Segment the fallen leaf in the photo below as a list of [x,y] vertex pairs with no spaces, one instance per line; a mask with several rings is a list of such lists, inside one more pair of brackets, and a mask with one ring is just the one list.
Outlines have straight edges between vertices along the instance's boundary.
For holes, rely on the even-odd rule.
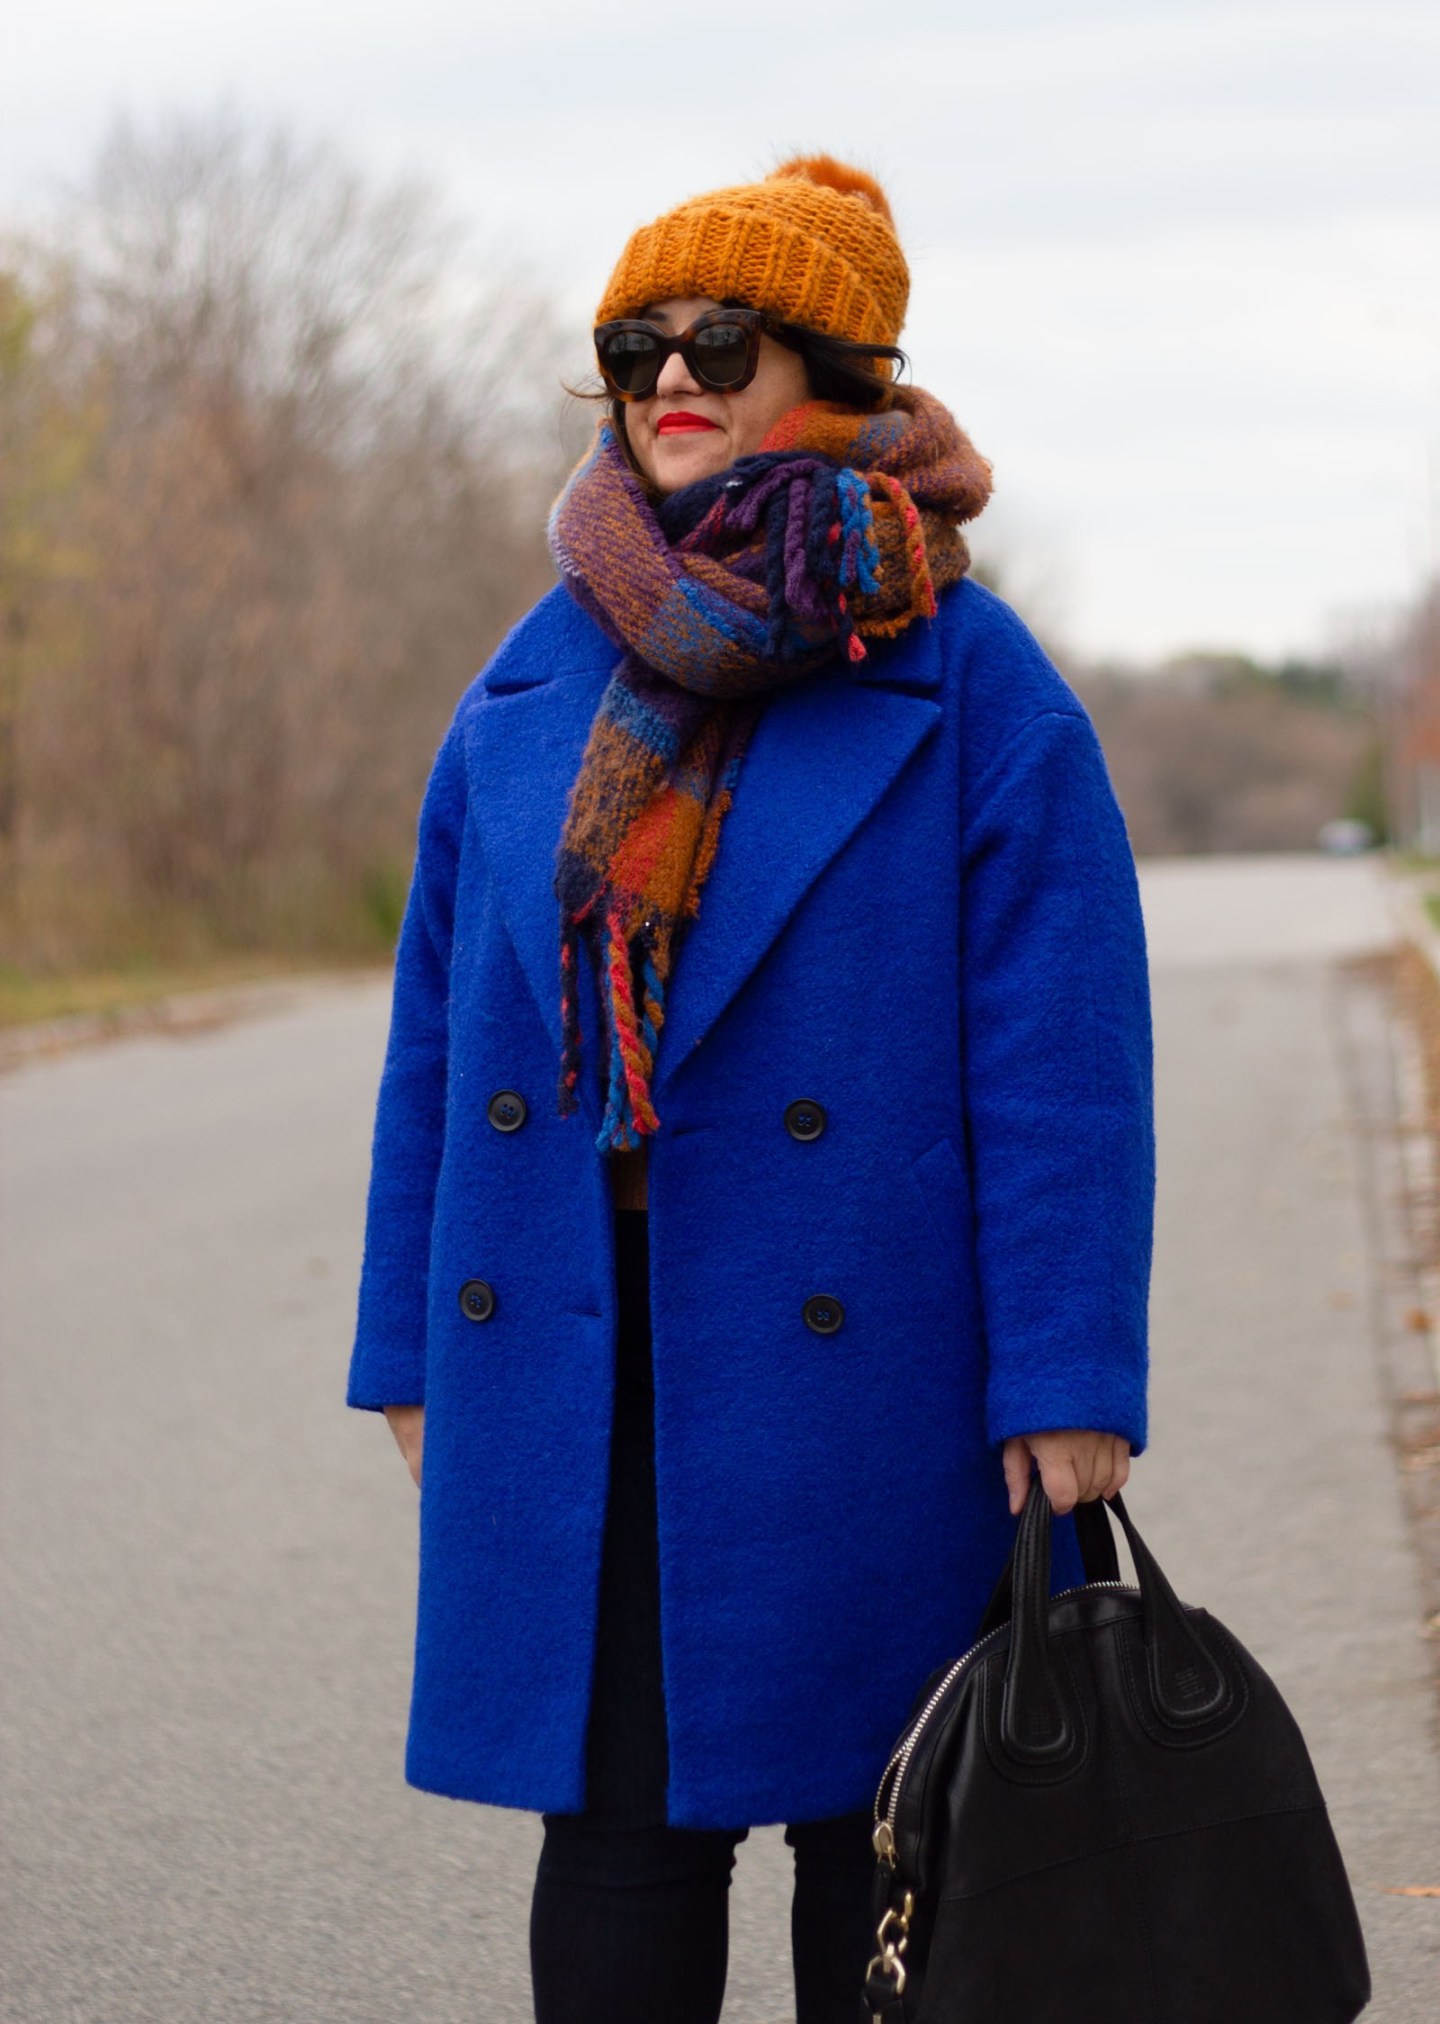
[[1410,1473],[1418,1472],[1440,1464],[1440,1445],[1419,1448],[1403,1456],[1400,1465],[1403,1471]]
[[1427,1331],[1430,1325],[1430,1316],[1425,1309],[1417,1307],[1409,1310],[1406,1317],[1406,1326],[1413,1332],[1421,1333]]
[[1440,1899],[1440,1885],[1425,1886],[1386,1887],[1386,1894],[1403,1895],[1408,1897]]

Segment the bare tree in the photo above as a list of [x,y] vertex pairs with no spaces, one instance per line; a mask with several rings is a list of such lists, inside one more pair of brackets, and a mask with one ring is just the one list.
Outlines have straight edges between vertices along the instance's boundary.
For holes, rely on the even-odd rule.
[[[27,694],[39,762],[27,780],[36,813],[31,867],[49,938],[36,960],[70,960],[102,939],[362,946],[391,927],[423,772],[458,692],[510,620],[551,580],[542,523],[569,449],[556,425],[562,333],[546,299],[509,276],[486,274],[425,186],[373,187],[330,149],[226,115],[115,129],[45,245],[17,249],[21,274],[64,274],[48,298],[47,344],[102,425],[66,499],[58,543],[84,559],[69,588],[69,649],[54,637]],[[32,510],[6,480],[0,506],[29,524]]]

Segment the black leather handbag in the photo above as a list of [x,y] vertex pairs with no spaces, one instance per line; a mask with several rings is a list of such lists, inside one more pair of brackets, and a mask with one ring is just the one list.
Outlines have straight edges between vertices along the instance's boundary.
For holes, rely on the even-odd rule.
[[[1050,1597],[1050,1503],[1036,1477],[1019,1523],[1014,1549],[970,1650],[926,1681],[883,1777],[876,1801],[875,1949],[858,2015],[867,2024],[1348,2024],[1369,2002],[1370,1976],[1354,1901],[1306,1746],[1274,1683],[1236,1638],[1206,1611],[1180,1603],[1117,1496],[1076,1508],[1087,1584]],[[1122,1584],[1107,1508],[1121,1521],[1136,1565],[1138,1586]]]

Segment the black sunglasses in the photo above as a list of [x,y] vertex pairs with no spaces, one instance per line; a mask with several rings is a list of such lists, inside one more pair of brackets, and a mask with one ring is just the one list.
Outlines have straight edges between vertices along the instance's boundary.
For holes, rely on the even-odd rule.
[[673,336],[644,319],[613,319],[594,328],[594,339],[600,371],[610,393],[622,401],[648,400],[654,393],[661,370],[671,354],[679,351],[697,384],[710,391],[737,392],[749,384],[757,371],[761,335],[768,334],[792,349],[799,349],[799,340],[788,327],[761,310],[722,307],[705,312],[685,330]]

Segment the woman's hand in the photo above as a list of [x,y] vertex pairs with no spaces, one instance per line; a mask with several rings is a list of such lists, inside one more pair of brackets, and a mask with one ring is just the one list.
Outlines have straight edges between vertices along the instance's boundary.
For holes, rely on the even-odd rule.
[[393,1405],[384,1407],[385,1416],[417,1487],[421,1481],[421,1464],[425,1407],[421,1405]]
[[1013,1436],[1003,1444],[1003,1465],[1012,1516],[1018,1514],[1025,1504],[1031,1475],[1031,1457],[1038,1466],[1043,1486],[1056,1515],[1068,1514],[1077,1503],[1109,1497],[1125,1486],[1130,1470],[1130,1444],[1125,1437],[1093,1430],[1068,1429]]

